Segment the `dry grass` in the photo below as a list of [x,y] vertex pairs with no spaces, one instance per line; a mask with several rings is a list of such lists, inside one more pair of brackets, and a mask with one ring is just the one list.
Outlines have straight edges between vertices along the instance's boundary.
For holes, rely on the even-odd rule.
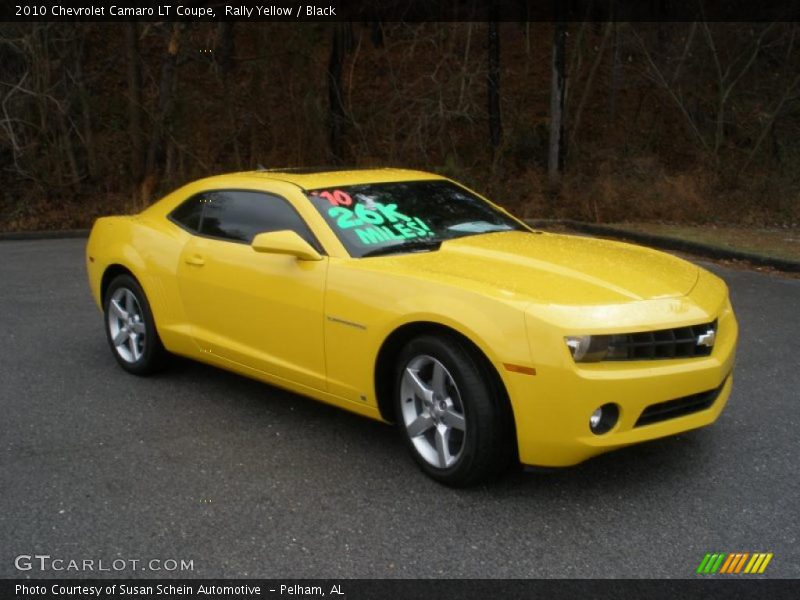
[[800,228],[762,228],[719,226],[695,226],[659,223],[632,223],[626,222],[609,224],[617,228],[697,242],[726,249],[753,253],[770,257],[789,260],[800,261]]

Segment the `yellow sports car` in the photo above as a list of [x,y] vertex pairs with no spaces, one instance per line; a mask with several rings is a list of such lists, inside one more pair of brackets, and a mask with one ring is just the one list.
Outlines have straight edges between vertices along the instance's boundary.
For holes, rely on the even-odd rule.
[[99,218],[86,246],[91,293],[103,311],[108,342],[120,366],[134,374],[147,374],[161,367],[169,353],[186,356],[297,392],[374,419],[397,423],[414,459],[427,474],[448,485],[471,485],[514,463],[552,467],[572,465],[606,451],[708,425],[717,419],[731,392],[737,325],[724,282],[714,275],[677,257],[629,244],[538,232],[469,189],[441,176],[409,169],[252,171],[207,178],[182,187],[136,215]]

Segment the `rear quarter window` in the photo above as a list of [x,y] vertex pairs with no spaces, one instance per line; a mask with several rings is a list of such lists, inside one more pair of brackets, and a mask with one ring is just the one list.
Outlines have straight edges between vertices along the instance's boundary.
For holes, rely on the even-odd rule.
[[170,213],[169,218],[174,222],[186,229],[192,232],[199,232],[202,213],[202,195],[196,195],[185,201]]

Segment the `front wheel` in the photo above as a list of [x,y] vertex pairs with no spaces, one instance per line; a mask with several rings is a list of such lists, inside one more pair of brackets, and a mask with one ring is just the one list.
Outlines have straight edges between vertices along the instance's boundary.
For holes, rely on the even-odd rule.
[[447,485],[462,486],[474,484],[502,471],[508,464],[509,446],[512,442],[505,433],[508,429],[504,426],[506,415],[504,401],[488,380],[488,375],[479,358],[457,338],[448,336],[422,336],[411,341],[400,354],[395,375],[395,400],[397,421],[407,445],[417,463],[431,477]]
[[111,283],[105,295],[104,308],[107,338],[112,351],[119,364],[128,372],[139,375],[148,374],[158,370],[164,366],[167,354],[160,340],[149,304],[142,288],[134,278],[129,275],[119,275]]

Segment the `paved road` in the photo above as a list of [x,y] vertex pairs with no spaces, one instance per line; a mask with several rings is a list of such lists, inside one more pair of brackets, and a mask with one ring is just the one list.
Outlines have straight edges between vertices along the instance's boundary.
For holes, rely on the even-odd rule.
[[[729,282],[742,327],[737,377],[730,405],[715,427],[607,455],[575,468],[546,474],[515,473],[489,487],[455,492],[426,479],[412,463],[392,429],[234,375],[184,360],[155,378],[134,378],[118,368],[107,347],[100,317],[89,296],[83,265],[83,240],[0,242],[0,458],[0,576],[25,576],[14,568],[14,556],[39,553],[66,559],[192,559],[196,577],[687,577],[709,551],[770,551],[776,554],[766,573],[775,577],[800,577],[798,437],[800,406],[800,282],[758,273],[717,269]],[[122,571],[121,576],[154,574]]]

